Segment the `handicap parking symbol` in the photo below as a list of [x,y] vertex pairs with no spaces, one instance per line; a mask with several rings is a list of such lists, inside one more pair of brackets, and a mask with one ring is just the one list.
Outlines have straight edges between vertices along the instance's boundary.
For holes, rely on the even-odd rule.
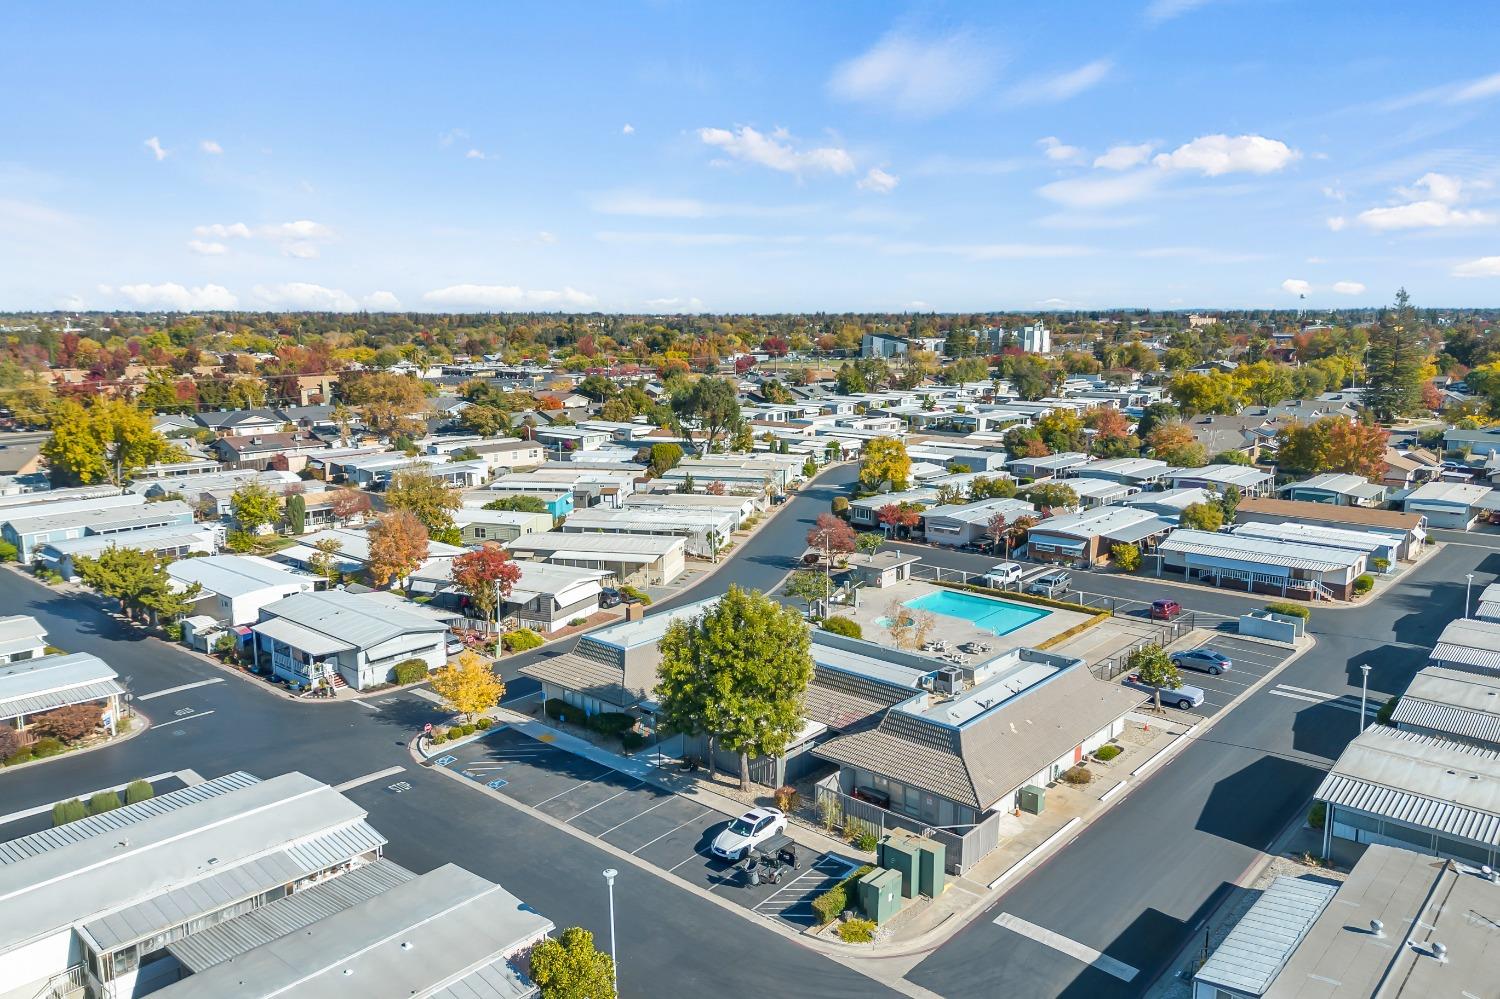
[[456,761],[456,757],[452,755],[446,755],[439,758],[435,761],[437,766],[447,767]]
[[487,783],[486,786],[493,790],[499,790],[508,784],[508,781],[504,779],[497,779]]

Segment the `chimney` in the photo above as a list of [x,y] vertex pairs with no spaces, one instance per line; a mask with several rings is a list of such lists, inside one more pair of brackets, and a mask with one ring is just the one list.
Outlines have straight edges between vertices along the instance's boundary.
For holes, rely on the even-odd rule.
[[644,604],[637,602],[630,602],[625,605],[625,619],[628,621],[639,621],[643,619],[645,615],[645,608]]

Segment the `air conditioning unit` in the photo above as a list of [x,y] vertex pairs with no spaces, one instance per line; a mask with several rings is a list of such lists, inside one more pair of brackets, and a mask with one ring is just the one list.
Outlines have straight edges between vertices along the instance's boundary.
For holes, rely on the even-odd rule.
[[963,685],[963,672],[955,667],[945,667],[938,670],[934,679],[934,690],[939,693],[954,694],[958,693]]

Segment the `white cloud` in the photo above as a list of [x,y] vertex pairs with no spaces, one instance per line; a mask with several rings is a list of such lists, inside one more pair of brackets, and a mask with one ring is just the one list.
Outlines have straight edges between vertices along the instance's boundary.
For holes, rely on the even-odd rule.
[[1385,102],[1379,106],[1386,111],[1402,110],[1422,105],[1437,104],[1457,105],[1490,99],[1500,94],[1500,72],[1466,81],[1459,81],[1415,92]]
[[730,203],[712,203],[690,198],[660,196],[638,191],[622,190],[597,195],[591,202],[592,209],[602,214],[639,217],[672,218],[707,218],[726,217],[775,218],[805,215],[817,210],[814,205],[761,205]]
[[[309,220],[300,220],[286,223],[261,225],[253,227],[243,223],[197,225],[192,232],[203,240],[262,239],[278,244],[283,255],[305,259],[315,258],[320,255],[318,243],[332,239],[335,233],[326,225]],[[219,250],[201,250],[196,239],[188,244],[199,253],[224,253],[226,248],[218,243],[203,245],[219,245]]]
[[233,238],[240,238],[249,239],[253,237],[249,226],[243,223],[224,224],[216,223],[207,225],[199,225],[194,228],[194,234],[200,237]]
[[903,311],[911,312],[930,311],[932,307],[928,302],[921,300],[914,300],[904,304],[902,310]]
[[1063,143],[1057,136],[1047,136],[1037,140],[1037,145],[1042,148],[1048,159],[1058,162],[1067,162],[1079,159],[1084,154],[1081,148]]
[[469,138],[469,134],[466,130],[459,128],[454,128],[440,134],[438,139],[440,146],[447,147],[452,145],[460,139],[465,139]]
[[525,289],[515,286],[461,284],[426,292],[423,296],[424,301],[447,307],[464,308],[476,308],[481,310],[580,307],[592,306],[596,300],[594,296],[569,287],[558,290]]
[[1080,94],[1102,82],[1113,69],[1113,62],[1108,59],[1099,59],[1063,73],[1035,78],[1025,81],[1010,90],[1008,95],[1010,102],[1018,104],[1060,103]]
[[642,303],[652,310],[665,311],[696,311],[701,310],[703,303],[698,297],[668,297],[648,299]]
[[1464,278],[1485,277],[1500,277],[1500,256],[1487,256],[1457,265],[1452,272],[1453,276]]
[[542,230],[537,232],[536,237],[538,242],[549,245],[557,243],[558,238],[553,232]]
[[[170,311],[226,310],[235,308],[238,303],[237,297],[222,286],[211,284],[189,288],[179,284],[172,282],[154,285],[145,283],[119,286],[119,293],[136,305],[149,308],[159,308]],[[100,286],[101,293],[110,295],[111,289],[107,286]]]
[[1326,225],[1330,230],[1335,232],[1342,231],[1347,225],[1347,219],[1342,216],[1336,216],[1326,219]]
[[163,147],[158,137],[152,136],[143,143],[154,156],[157,161],[162,161],[169,155],[169,151]]
[[224,243],[194,239],[188,241],[187,245],[192,251],[201,255],[209,256],[222,255],[228,253],[228,248]]
[[856,185],[859,189],[880,194],[887,194],[894,190],[900,181],[898,177],[878,168],[872,167]]
[[1449,99],[1449,103],[1464,103],[1486,99],[1500,94],[1500,72],[1459,85]]
[[1171,152],[1157,155],[1153,161],[1158,167],[1168,170],[1192,170],[1209,177],[1238,172],[1261,174],[1277,172],[1301,157],[1301,153],[1280,141],[1256,135],[1230,136],[1219,134],[1195,138]]
[[1166,21],[1206,5],[1213,0],[1153,0],[1146,8],[1145,15],[1148,20],[1155,22]]
[[1363,294],[1366,290],[1366,285],[1360,282],[1346,281],[1339,281],[1332,284],[1332,289],[1335,293],[1343,295],[1358,295]]
[[622,134],[629,135],[634,133],[635,129],[633,125],[627,122],[623,126],[621,130]]
[[396,295],[389,291],[382,291],[374,292],[364,297],[362,304],[367,310],[380,312],[399,311],[402,305]]
[[1146,163],[1154,147],[1153,143],[1121,144],[1113,146],[1093,161],[1093,167],[1117,171],[1129,169]]
[[827,86],[834,97],[844,100],[881,105],[906,116],[928,116],[946,112],[972,99],[990,83],[994,70],[992,57],[963,33],[937,39],[919,39],[891,32],[869,50],[837,67]]
[[297,310],[330,311],[352,311],[359,308],[358,303],[344,291],[304,282],[294,282],[272,286],[256,285],[253,289],[255,296],[272,308]]
[[313,259],[318,257],[320,253],[318,246],[308,241],[290,241],[282,244],[281,251],[283,255],[303,259]]
[[719,128],[700,128],[698,134],[704,143],[722,150],[733,158],[779,171],[800,175],[805,172],[845,175],[855,170],[854,158],[844,149],[837,147],[821,147],[799,150],[794,147],[790,134],[784,129],[777,129],[768,135],[748,126],[740,126],[733,131]]
[[200,148],[203,153],[213,155],[222,155],[223,149],[219,143],[213,140],[203,140],[200,144]]
[[1162,180],[1162,174],[1151,169],[1110,176],[1070,178],[1053,182],[1043,186],[1038,191],[1044,198],[1072,208],[1095,208],[1121,204],[1141,199],[1153,193]]
[[1300,296],[1304,296],[1308,294],[1312,291],[1312,286],[1308,281],[1300,279],[1286,279],[1281,284],[1281,288],[1288,293]]
[[1500,215],[1475,209],[1465,210],[1455,207],[1464,197],[1464,181],[1454,176],[1430,172],[1418,179],[1412,188],[1397,188],[1398,195],[1408,199],[1406,203],[1367,210],[1359,214],[1358,221],[1367,227],[1381,231],[1421,228],[1451,228],[1492,225],[1500,221]]
[[259,226],[256,230],[257,235],[272,239],[324,239],[331,238],[334,232],[326,225],[308,220],[300,220],[292,222]]
[[487,158],[486,154],[482,151],[476,148],[470,148],[465,154],[465,158],[469,159],[482,160]]

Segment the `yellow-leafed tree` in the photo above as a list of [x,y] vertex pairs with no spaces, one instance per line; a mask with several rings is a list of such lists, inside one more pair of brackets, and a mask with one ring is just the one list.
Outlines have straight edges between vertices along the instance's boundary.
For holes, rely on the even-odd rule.
[[477,654],[467,651],[458,656],[456,660],[432,673],[429,679],[433,688],[449,707],[470,719],[497,704],[505,692],[505,684]]

